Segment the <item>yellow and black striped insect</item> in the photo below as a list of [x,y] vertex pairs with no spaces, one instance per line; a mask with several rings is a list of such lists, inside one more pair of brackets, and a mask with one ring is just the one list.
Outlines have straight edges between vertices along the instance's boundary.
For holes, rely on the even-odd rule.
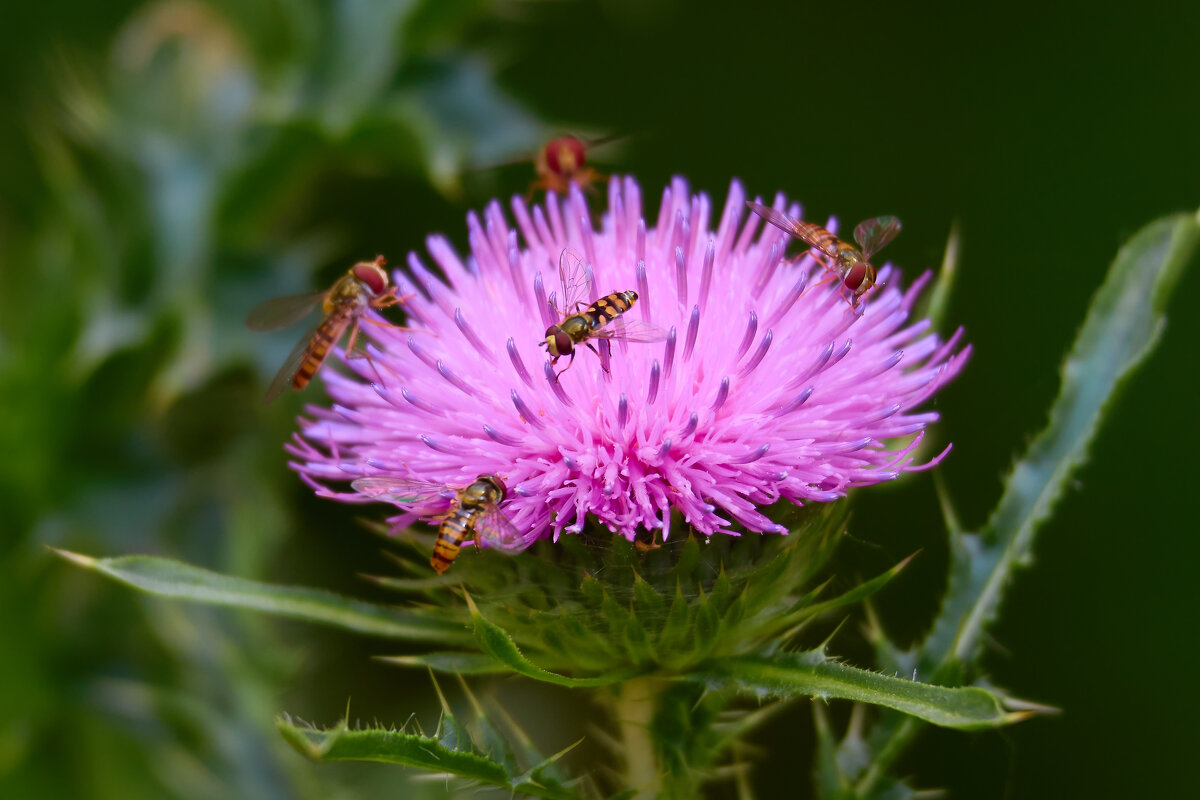
[[555,314],[563,319],[546,329],[544,341],[538,343],[547,349],[552,367],[562,356],[571,356],[566,368],[556,374],[556,379],[573,364],[577,345],[583,344],[599,356],[599,353],[589,340],[614,340],[644,343],[662,341],[668,337],[667,332],[644,321],[620,319],[621,315],[630,309],[638,299],[637,292],[630,290],[612,293],[600,298],[584,309],[579,299],[588,284],[581,258],[573,251],[566,249],[560,254],[559,273],[563,296],[562,306],[558,304],[553,293],[547,301]]
[[271,331],[297,322],[320,303],[325,316],[297,345],[285,361],[267,390],[266,402],[273,401],[289,384],[296,391],[305,388],[326,359],[330,351],[349,327],[350,333],[345,350],[348,358],[366,357],[365,340],[359,336],[358,323],[369,308],[381,309],[400,302],[384,268],[386,261],[382,255],[373,260],[356,263],[326,291],[273,298],[252,309],[245,320],[248,328],[257,331]]
[[503,480],[495,474],[483,474],[468,486],[458,489],[445,485],[407,478],[370,477],[354,480],[351,487],[365,496],[391,502],[421,516],[442,517],[431,560],[432,568],[440,574],[445,572],[457,557],[464,541],[473,538],[487,547],[511,554],[526,549],[524,538],[498,506],[506,499],[507,489]]
[[752,201],[746,201],[751,210],[772,224],[802,241],[824,258],[822,264],[842,281],[844,294],[847,290],[851,295],[845,299],[856,309],[863,296],[876,285],[877,270],[870,261],[871,257],[894,238],[901,230],[900,220],[894,216],[883,216],[864,221],[855,227],[854,236],[857,248],[845,242],[821,226],[795,219],[777,210]]

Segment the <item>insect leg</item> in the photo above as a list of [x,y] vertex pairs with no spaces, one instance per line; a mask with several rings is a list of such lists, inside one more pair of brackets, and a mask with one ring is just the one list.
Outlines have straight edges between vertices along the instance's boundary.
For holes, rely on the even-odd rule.
[[604,354],[589,342],[584,343],[591,351],[597,355],[603,369],[606,373],[611,371],[609,365],[610,357],[609,353],[610,349],[610,343],[606,340],[601,340],[601,347],[605,348]]
[[[557,383],[561,374],[565,373],[569,369],[573,363],[576,354],[576,350],[572,350],[570,358],[567,365],[564,369],[560,371],[555,374],[555,382]],[[557,359],[552,359],[552,366]],[[590,342],[587,346],[591,347]]]
[[365,336],[361,341],[359,337],[359,328],[358,321],[356,320],[350,324],[349,331],[349,335],[345,347],[345,351],[347,358],[360,358],[365,356]]
[[839,275],[835,273],[833,273],[823,279],[809,286],[801,293],[800,297],[804,296],[813,290],[832,281],[841,279]]

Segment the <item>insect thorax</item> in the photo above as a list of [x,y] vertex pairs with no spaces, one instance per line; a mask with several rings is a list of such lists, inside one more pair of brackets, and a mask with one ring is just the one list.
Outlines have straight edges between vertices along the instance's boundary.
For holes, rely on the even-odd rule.
[[559,328],[564,332],[575,342],[580,342],[587,338],[589,334],[593,329],[594,325],[593,321],[583,314],[577,314],[569,317],[559,324]]
[[369,304],[372,295],[370,289],[366,285],[350,276],[344,276],[328,292],[323,302],[323,310],[327,315],[339,308],[357,311],[365,309]]
[[497,503],[502,502],[506,494],[504,483],[494,475],[481,475],[477,480],[463,490],[460,503],[462,507],[477,507],[486,503]]

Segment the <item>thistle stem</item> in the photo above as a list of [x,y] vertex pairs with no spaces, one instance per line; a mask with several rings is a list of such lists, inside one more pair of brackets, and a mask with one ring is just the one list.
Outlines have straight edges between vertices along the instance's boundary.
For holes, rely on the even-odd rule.
[[625,763],[625,789],[635,791],[632,800],[652,800],[659,795],[661,788],[661,771],[657,762],[655,746],[651,730],[658,686],[652,678],[642,677],[628,680],[619,685],[614,709]]

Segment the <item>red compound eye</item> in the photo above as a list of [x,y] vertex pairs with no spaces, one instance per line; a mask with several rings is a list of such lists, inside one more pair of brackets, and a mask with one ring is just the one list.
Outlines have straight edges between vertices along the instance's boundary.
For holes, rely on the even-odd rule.
[[867,275],[867,265],[861,262],[854,265],[847,274],[844,281],[845,286],[852,291],[858,293]]
[[388,278],[386,273],[376,262],[361,262],[353,266],[351,272],[356,279],[366,285],[373,295],[378,295],[385,291],[388,285]]
[[546,146],[545,151],[546,164],[555,173],[561,175],[573,173],[585,164],[585,145],[578,138],[571,136],[562,136],[551,140]]

